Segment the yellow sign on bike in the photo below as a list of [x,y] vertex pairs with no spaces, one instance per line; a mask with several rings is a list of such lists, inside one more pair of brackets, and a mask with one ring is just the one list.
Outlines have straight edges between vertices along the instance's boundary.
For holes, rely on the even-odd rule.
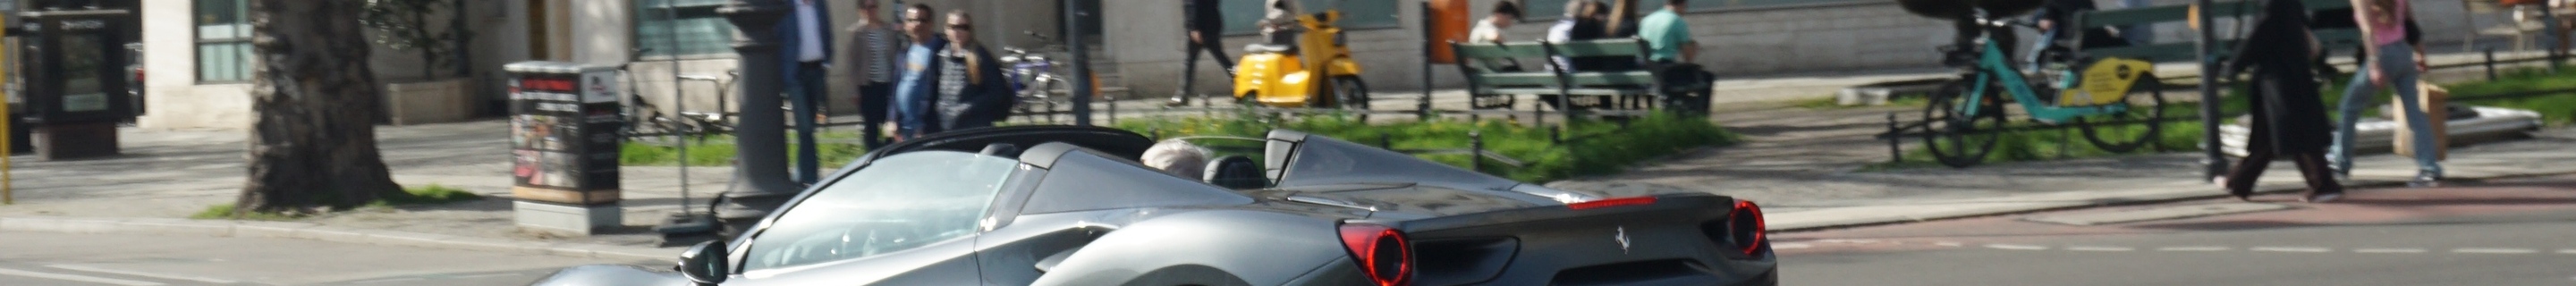
[[2107,58],[2094,63],[2084,70],[2080,87],[2062,91],[2058,101],[2059,106],[2098,106],[2122,102],[2129,90],[2139,80],[2154,80],[2146,78],[2153,67],[2152,63],[2140,60],[2121,58]]

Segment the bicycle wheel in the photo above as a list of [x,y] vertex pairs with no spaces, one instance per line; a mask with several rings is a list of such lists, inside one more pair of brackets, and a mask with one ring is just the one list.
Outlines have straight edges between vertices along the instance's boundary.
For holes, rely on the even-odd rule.
[[2143,76],[2129,91],[2122,103],[2126,108],[2124,112],[2081,117],[2075,119],[2086,139],[2099,149],[2112,153],[2128,153],[2153,143],[2160,135],[2162,120],[2171,117],[2173,112],[2164,107],[2161,83],[2151,76]]
[[1355,76],[1341,76],[1334,78],[1334,89],[1333,99],[1337,106],[1346,110],[1363,111],[1369,109],[1369,97],[1368,88],[1362,80]]
[[[1930,95],[1931,100],[1924,109],[1924,144],[1936,161],[1944,165],[1956,168],[1963,168],[1980,164],[1991,152],[1999,140],[2000,130],[2004,124],[2004,110],[1990,95],[1980,102],[1970,102],[1964,82],[1955,81],[1945,85]],[[1980,107],[1976,114],[1967,114],[1959,107],[1977,103]]]

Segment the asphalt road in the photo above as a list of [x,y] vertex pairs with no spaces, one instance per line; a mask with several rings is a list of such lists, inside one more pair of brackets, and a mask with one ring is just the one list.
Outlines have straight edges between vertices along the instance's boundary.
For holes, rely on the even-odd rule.
[[[2290,210],[2094,226],[2067,226],[2020,220],[2028,217],[2114,211],[2121,208],[2021,215],[1781,235],[1783,281],[1791,285],[2576,285],[2576,227],[2576,176],[2503,182],[2478,187],[2360,191],[2341,204],[2311,205],[2285,201],[2288,197],[2257,198],[2261,201],[2295,206]],[[2184,202],[2176,205],[2234,203],[2229,201]],[[2130,210],[2169,206],[2123,207]]]
[[566,266],[606,263],[643,263],[639,261],[619,261],[530,254],[511,254],[326,242],[295,239],[231,238],[192,236],[119,235],[0,232],[0,285],[40,286],[61,285],[449,285],[524,285]]

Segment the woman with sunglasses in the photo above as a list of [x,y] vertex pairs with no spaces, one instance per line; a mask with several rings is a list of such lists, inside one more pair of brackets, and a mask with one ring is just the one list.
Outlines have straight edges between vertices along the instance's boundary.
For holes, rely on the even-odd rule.
[[938,97],[937,112],[944,130],[960,130],[992,126],[1008,116],[1010,105],[1016,101],[1015,95],[1002,77],[999,61],[975,39],[971,15],[962,10],[952,10],[947,15],[945,30],[949,45],[939,52]]

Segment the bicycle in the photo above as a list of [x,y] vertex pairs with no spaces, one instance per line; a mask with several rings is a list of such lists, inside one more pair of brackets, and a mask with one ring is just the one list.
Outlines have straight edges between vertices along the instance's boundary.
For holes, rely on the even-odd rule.
[[714,84],[716,92],[717,112],[694,112],[684,111],[680,112],[681,117],[694,124],[696,130],[701,131],[700,135],[726,134],[731,133],[734,127],[734,119],[738,114],[728,111],[729,94],[740,77],[739,70],[727,70],[722,78],[716,76],[696,74],[682,75],[678,78],[685,81],[702,81]]
[[[2161,84],[2152,74],[2152,63],[2136,59],[2114,58],[2091,59],[2072,49],[2052,49],[2034,52],[2059,53],[2042,58],[2048,65],[2041,67],[2043,74],[2060,74],[2054,85],[2032,84],[1993,40],[1990,33],[1976,37],[1974,47],[1964,49],[1954,44],[1938,48],[1944,55],[1944,64],[1964,69],[1960,79],[1946,83],[1930,95],[1930,102],[1923,110],[1923,141],[1935,159],[1944,165],[1961,168],[1979,164],[1993,151],[2002,133],[2012,126],[2007,124],[2008,103],[2017,103],[2034,122],[2045,125],[2074,123],[2092,144],[2102,150],[2117,153],[2129,152],[2152,143],[2161,133],[2160,123],[2168,116]],[[1975,21],[1982,26],[2001,28],[2015,27],[2036,28],[2033,24],[2016,20],[1990,20],[1981,8],[1975,14]],[[2129,133],[2122,130],[2129,124],[2144,125],[2144,132]],[[1994,96],[1994,92],[2004,92],[2010,97]],[[2058,94],[2053,99],[2041,94]],[[2084,71],[2080,76],[2071,73],[2078,70]]]
[[[728,133],[732,130],[729,113],[709,113],[680,111],[678,116],[669,115],[645,98],[640,90],[641,80],[632,69],[635,64],[641,62],[642,55],[649,52],[651,48],[638,48],[633,50],[634,57],[616,69],[626,80],[626,96],[622,115],[629,122],[620,128],[620,134],[629,140],[638,140],[671,136],[695,136],[702,140],[713,134]],[[697,76],[706,80],[715,80],[711,76]],[[723,102],[720,94],[719,105],[721,111]],[[728,84],[732,81],[730,76],[724,81]],[[682,76],[683,79],[695,79],[690,76]],[[739,76],[729,70],[728,75]],[[721,94],[727,88],[719,88]]]
[[[1018,99],[1012,108],[1014,114],[1032,114],[1043,113],[1047,122],[1055,122],[1058,105],[1067,104],[1068,98],[1054,96],[1054,89],[1069,85],[1064,77],[1056,72],[1055,67],[1060,65],[1042,52],[1033,52],[1029,49],[1013,47],[1004,47],[1005,55],[1000,58],[1001,63],[1007,67],[1005,80],[1009,83]],[[1023,32],[1029,36],[1044,42],[1053,42],[1049,38],[1034,32]],[[1050,50],[1062,50],[1063,46],[1056,44],[1049,44],[1040,48]],[[1034,109],[1043,104],[1044,110]]]

